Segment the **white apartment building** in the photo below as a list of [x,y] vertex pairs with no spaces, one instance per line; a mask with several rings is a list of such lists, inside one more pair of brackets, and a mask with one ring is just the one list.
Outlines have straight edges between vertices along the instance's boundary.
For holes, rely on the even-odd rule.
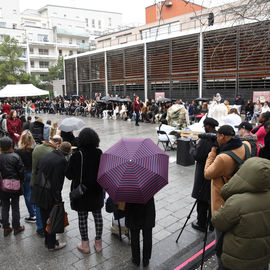
[[19,7],[19,0],[11,0],[6,2],[0,1],[0,43],[7,34],[17,39],[24,50],[24,54],[22,58],[25,63],[25,68],[28,73],[34,74],[42,79],[48,72],[49,67],[55,65],[59,56],[68,56],[95,49],[95,38],[105,31],[119,27],[122,20],[122,14],[113,12],[102,11],[69,7],[52,5],[48,5],[38,10],[27,9],[20,14]]

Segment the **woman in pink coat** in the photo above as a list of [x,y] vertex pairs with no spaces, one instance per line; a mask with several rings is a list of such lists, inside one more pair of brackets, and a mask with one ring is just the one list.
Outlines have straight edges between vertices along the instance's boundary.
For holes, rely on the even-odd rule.
[[12,140],[15,146],[16,144],[17,146],[19,139],[20,141],[20,136],[22,132],[22,127],[20,119],[17,118],[17,114],[15,110],[11,110],[9,116],[7,120],[7,130],[9,135],[8,135]]

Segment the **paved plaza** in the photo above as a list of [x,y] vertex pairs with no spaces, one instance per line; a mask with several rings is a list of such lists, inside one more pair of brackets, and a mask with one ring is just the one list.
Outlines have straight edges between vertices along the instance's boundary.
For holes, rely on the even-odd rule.
[[[66,229],[65,233],[59,236],[60,240],[67,242],[66,248],[55,252],[49,252],[44,245],[44,240],[37,236],[35,224],[24,224],[24,219],[27,215],[27,213],[23,197],[21,197],[21,217],[22,223],[25,227],[25,231],[17,236],[12,235],[4,238],[2,231],[0,235],[0,269],[25,269],[29,270],[40,269],[64,269],[68,270],[77,269],[138,269],[131,264],[131,252],[128,240],[125,236],[122,242],[115,236],[111,234],[110,230],[112,215],[107,213],[103,210],[104,223],[103,238],[103,250],[101,254],[96,254],[93,245],[95,235],[94,224],[92,216],[89,217],[89,232],[91,247],[91,254],[85,255],[79,252],[76,247],[80,240],[78,225],[77,213],[70,209],[69,198],[70,181],[66,180],[64,185],[63,194],[66,209],[69,215],[69,220],[70,224]],[[184,167],[176,164],[176,151],[167,152],[170,157],[169,184],[164,188],[155,196],[156,210],[156,226],[153,231],[153,248],[152,257],[148,269],[173,269],[182,262],[177,263],[180,258],[184,258],[192,249],[198,247],[202,248],[204,234],[191,229],[190,222],[195,219],[195,210],[178,244],[175,241],[180,230],[194,202],[190,195],[191,193],[193,184],[194,166]],[[105,120],[87,117],[83,118],[86,122],[86,126],[90,127],[96,130],[100,137],[100,148],[105,151],[120,139],[124,137],[128,138],[137,137],[151,138],[154,142],[158,142],[155,127],[158,125],[141,123],[139,127],[135,127],[134,122],[118,120]],[[58,115],[40,115],[44,120],[61,121],[66,116]]]

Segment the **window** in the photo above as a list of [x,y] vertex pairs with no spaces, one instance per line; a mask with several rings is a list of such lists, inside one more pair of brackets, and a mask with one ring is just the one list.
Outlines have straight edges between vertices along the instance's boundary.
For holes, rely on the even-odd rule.
[[17,14],[17,10],[15,9],[13,9],[13,14],[16,15]]
[[57,37],[57,41],[58,43],[62,43],[62,38],[61,37]]
[[39,61],[39,67],[42,68],[48,68],[49,66],[49,62],[45,61]]
[[49,50],[47,49],[39,49],[39,55],[49,55]]
[[46,28],[46,24],[44,22],[42,25],[42,28]]
[[0,22],[0,27],[6,27],[6,23],[4,22]]
[[96,20],[92,19],[92,27],[95,28],[95,21]]
[[109,23],[108,21],[109,26],[112,26],[112,18],[109,17],[108,19]]
[[99,29],[101,29],[101,19],[100,21],[99,19],[98,24]]
[[29,33],[28,35],[28,39],[29,41],[33,41],[33,33]]
[[0,17],[3,17],[2,12],[2,8],[0,8]]
[[14,30],[15,29],[17,28],[17,24],[13,24],[12,26]]
[[69,44],[72,44],[72,38],[69,38]]
[[31,68],[34,68],[35,67],[34,62],[35,61],[31,61],[30,64],[31,64]]
[[69,51],[69,56],[73,55],[73,51]]
[[64,14],[64,18],[65,17],[68,15]]
[[61,49],[57,52],[59,52],[59,56],[62,56],[62,50]]
[[36,22],[30,21],[25,21],[25,25],[30,25],[31,26],[36,25]]
[[76,42],[77,45],[79,45],[83,43],[84,45],[85,41],[86,40],[77,39]]
[[43,42],[48,42],[48,35],[40,34],[38,34],[38,41]]
[[88,18],[85,18],[85,22],[87,27],[89,26]]

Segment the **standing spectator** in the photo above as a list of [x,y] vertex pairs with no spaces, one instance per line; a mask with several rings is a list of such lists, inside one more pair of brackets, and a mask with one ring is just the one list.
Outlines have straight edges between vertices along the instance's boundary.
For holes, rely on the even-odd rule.
[[[78,250],[86,254],[90,253],[90,250],[88,234],[88,225],[87,221],[89,212],[92,212],[94,219],[96,231],[96,234],[94,246],[97,252],[101,252],[102,248],[102,242],[103,220],[101,210],[104,204],[104,193],[102,188],[97,181],[97,177],[100,159],[102,152],[98,147],[100,141],[97,133],[90,128],[84,128],[80,133],[78,137],[79,149],[71,156],[66,174],[67,178],[72,180],[71,189],[72,190],[76,189],[80,183],[80,179],[82,179],[82,183],[87,187],[87,190],[83,197],[79,199],[71,201],[71,208],[78,212],[79,228],[82,241],[77,246]],[[82,176],[80,169],[82,165]]]
[[50,129],[50,132],[49,139],[53,138],[57,133],[58,126],[58,122],[57,121],[53,123]]
[[254,106],[251,100],[248,100],[248,102],[245,107],[245,119],[248,123],[249,120],[250,122],[252,118],[254,113]]
[[28,129],[24,131],[23,132],[20,139],[20,140],[18,144],[18,148],[15,152],[21,157],[24,167],[24,186],[23,184],[24,192],[24,197],[26,205],[29,215],[29,217],[25,218],[25,222],[32,223],[36,223],[36,217],[35,210],[34,206],[30,203],[31,193],[31,189],[30,182],[32,170],[32,153],[34,148],[35,142],[31,133]]
[[262,113],[269,112],[270,111],[270,107],[268,106],[268,102],[266,102],[268,101],[264,102],[264,104],[262,108]]
[[211,118],[206,118],[204,121],[204,128],[206,133],[201,135],[199,142],[194,147],[192,143],[190,153],[196,161],[196,165],[194,183],[192,194],[192,197],[197,200],[197,220],[192,222],[192,227],[197,230],[204,232],[206,228],[207,222],[207,215],[210,208],[210,200],[211,198],[210,193],[211,187],[210,182],[204,178],[204,169],[207,157],[211,149],[214,145],[215,141],[215,134],[216,132],[215,127],[219,125],[219,124],[215,119]]
[[[65,157],[71,154],[71,144],[67,142],[60,143],[59,149],[46,154],[39,160],[38,167],[38,173],[36,177],[35,188],[33,189],[32,196],[33,200],[39,206],[42,219],[43,228],[46,228],[47,222],[50,216],[51,211],[54,205],[62,203],[62,196],[61,194],[65,177],[65,173],[68,163]],[[61,249],[65,247],[67,243],[60,243],[56,238],[56,233],[49,233],[44,229],[45,237],[45,245],[49,251],[53,251]],[[47,183],[50,188],[44,188],[43,178],[46,184]],[[41,193],[37,192],[36,186],[41,189]]]
[[[240,138],[235,137],[235,132],[232,126],[228,125],[222,125],[217,132],[217,137],[218,147],[213,146],[208,156],[205,167],[204,172],[205,178],[211,180],[211,201],[212,215],[224,204],[224,200],[221,196],[221,189],[229,180],[232,176],[236,168],[239,166],[235,160],[231,156],[222,152],[231,151],[236,155],[242,160],[244,160],[250,156],[251,147],[249,143],[245,141],[243,144]],[[218,242],[221,236],[221,232],[216,229],[216,241]],[[222,269],[223,266],[219,255],[217,258],[220,269]]]
[[43,134],[43,138],[45,141],[49,141],[50,134],[51,124],[51,120],[47,120],[46,124],[44,125]]
[[224,233],[223,243],[220,247],[222,253],[221,258],[223,264],[227,269],[238,270],[268,270],[270,250],[269,226],[270,220],[269,210],[270,206],[270,161],[265,159],[255,157],[246,161],[240,169],[222,189],[221,195],[226,202],[219,210],[214,213],[212,220],[214,226],[220,231]]
[[259,152],[259,157],[265,158],[270,160],[270,120],[266,121],[268,122],[265,122],[264,126],[265,130],[267,133],[264,139],[264,147],[261,148]]
[[136,96],[134,93],[134,98],[133,109],[133,113],[137,114],[136,115],[136,121],[135,125],[138,126],[139,126],[138,122],[139,120],[139,116],[141,108],[140,103],[139,96]]
[[[32,157],[32,173],[30,183],[32,189],[34,187],[37,171],[37,166],[40,159],[46,154],[58,148],[62,141],[62,138],[58,135],[56,135],[52,138],[51,138],[49,142],[43,142],[43,144],[36,146],[33,152]],[[36,206],[36,219],[37,231],[36,231],[39,236],[44,237],[44,232],[39,207]]]
[[11,109],[10,105],[6,100],[2,106],[2,113],[6,113],[8,116],[10,113]]
[[44,125],[42,120],[41,118],[37,118],[32,124],[31,122],[30,129],[30,130],[36,143],[39,144],[41,144],[44,139],[43,136],[44,129]]
[[21,121],[17,118],[17,114],[15,110],[11,110],[9,116],[7,120],[7,129],[9,136],[12,140],[15,146],[16,145],[17,147],[18,141],[19,141],[22,130]]
[[23,131],[28,129],[29,131],[30,129],[30,128],[32,117],[31,116],[27,116],[27,120],[24,124],[23,122]]
[[253,129],[252,124],[251,124],[247,122],[242,122],[238,127],[237,125],[238,130],[238,134],[240,137],[241,141],[246,141],[250,143],[251,147],[251,157],[257,156],[257,136],[251,133],[252,127]]
[[7,129],[7,114],[5,113],[1,115],[0,126],[0,130],[2,130],[2,131],[7,133],[8,132]]
[[149,260],[151,259],[152,247],[152,230],[155,225],[155,219],[156,215],[155,208],[154,198],[152,198],[145,204],[126,203],[126,218],[125,222],[130,231],[131,235],[131,240],[132,262],[139,267],[141,258],[140,251],[140,230],[142,230],[143,238],[143,266],[146,267],[149,265]]
[[[14,228],[14,235],[16,235],[24,230],[24,226],[20,226],[20,220],[19,197],[24,193],[22,188],[24,179],[24,169],[22,161],[20,157],[14,152],[13,147],[13,143],[11,139],[6,137],[0,139],[0,148],[1,152],[0,157],[0,171],[3,179],[12,179],[16,180],[20,182],[20,189],[17,193],[12,193],[6,192],[0,189],[0,197],[2,201],[2,222],[4,230],[4,236],[8,236]],[[12,211],[12,227],[10,227],[9,218],[9,211],[11,205]]]

